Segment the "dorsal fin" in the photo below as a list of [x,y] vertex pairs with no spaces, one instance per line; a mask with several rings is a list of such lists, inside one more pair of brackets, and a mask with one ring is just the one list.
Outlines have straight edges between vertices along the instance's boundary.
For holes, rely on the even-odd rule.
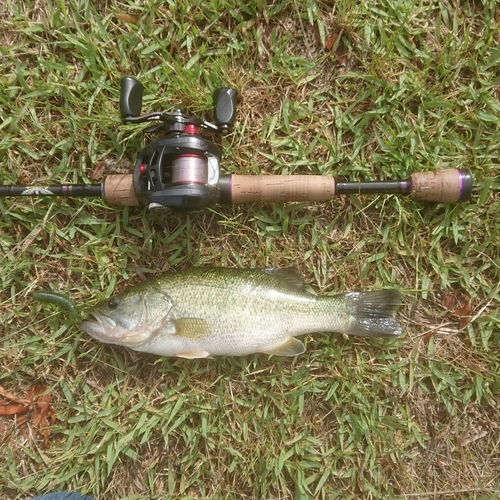
[[296,292],[298,291],[302,292],[305,290],[304,283],[300,274],[298,270],[291,268],[266,268],[262,271],[271,275],[292,291]]

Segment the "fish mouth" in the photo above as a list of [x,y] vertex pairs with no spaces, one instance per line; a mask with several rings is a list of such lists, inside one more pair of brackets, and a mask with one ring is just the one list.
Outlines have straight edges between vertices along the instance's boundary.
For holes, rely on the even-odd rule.
[[82,322],[79,326],[86,333],[93,338],[104,343],[131,346],[142,343],[145,339],[145,335],[149,334],[140,328],[135,328],[132,330],[125,330],[116,323],[112,318],[94,313],[89,313],[96,319],[94,320],[90,319]]
[[99,315],[91,313],[95,320],[88,320],[84,321],[79,325],[82,330],[92,337],[100,341],[104,342],[121,341],[116,331],[116,322],[110,318],[103,317]]

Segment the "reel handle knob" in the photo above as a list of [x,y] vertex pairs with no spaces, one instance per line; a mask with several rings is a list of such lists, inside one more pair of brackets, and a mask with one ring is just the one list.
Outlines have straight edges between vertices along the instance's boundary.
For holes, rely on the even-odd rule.
[[213,93],[214,109],[214,119],[216,124],[220,129],[222,134],[225,135],[230,132],[234,124],[236,116],[236,109],[238,98],[238,94],[237,90],[230,88],[219,88]]
[[120,86],[121,86],[120,99],[120,110],[121,116],[124,121],[130,117],[138,117],[141,113],[143,89],[143,85],[137,80],[131,77],[125,77],[121,79]]

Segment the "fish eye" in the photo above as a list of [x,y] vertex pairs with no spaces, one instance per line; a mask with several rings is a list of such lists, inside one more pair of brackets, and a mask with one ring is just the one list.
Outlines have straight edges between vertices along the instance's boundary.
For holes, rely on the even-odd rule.
[[114,310],[118,307],[120,302],[119,301],[117,298],[113,298],[109,300],[107,305],[109,309]]

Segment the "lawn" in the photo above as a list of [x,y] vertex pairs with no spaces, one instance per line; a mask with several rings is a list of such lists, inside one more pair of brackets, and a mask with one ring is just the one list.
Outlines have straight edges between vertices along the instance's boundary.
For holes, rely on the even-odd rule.
[[[279,1],[123,0],[5,0],[0,10],[0,184],[38,185],[100,182],[100,176],[130,169],[139,150],[154,138],[138,126],[121,124],[119,112],[120,78],[135,75],[144,85],[143,112],[181,108],[195,116],[210,116],[213,90],[233,86],[241,95],[235,128],[228,137],[206,136],[223,150],[223,172],[246,174],[318,174],[359,181],[406,178],[416,172],[447,168],[468,168],[475,178],[472,201],[460,204],[422,203],[397,195],[339,196],[330,202],[216,207],[187,215],[108,206],[102,199],[0,198],[0,397],[13,414],[0,417],[0,498],[21,499],[54,490],[73,489],[104,499],[342,499],[359,498],[500,499],[500,313],[500,220],[498,160],[500,137],[500,8],[495,1],[370,0],[327,2],[308,0]],[[80,311],[150,275],[194,266],[297,267],[310,289],[322,294],[389,288],[402,290],[404,298],[398,317],[405,331],[399,339],[381,340],[322,334],[305,338],[306,354],[293,358],[254,356],[193,361],[157,357],[99,343],[80,331],[74,321],[56,306],[33,301],[33,292],[52,289],[74,299]],[[51,412],[40,418],[36,405],[22,401],[30,393],[44,391]]]

